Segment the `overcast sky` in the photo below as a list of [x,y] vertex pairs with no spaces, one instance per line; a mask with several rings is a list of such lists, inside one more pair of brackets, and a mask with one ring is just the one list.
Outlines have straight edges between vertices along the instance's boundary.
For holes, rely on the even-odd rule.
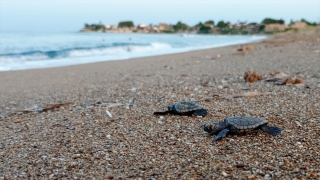
[[163,22],[175,24],[178,20],[193,26],[200,21],[213,20],[216,22],[220,20],[230,21],[232,24],[238,21],[261,22],[264,18],[269,17],[278,19],[282,17],[288,24],[291,19],[296,20],[303,18],[313,22],[320,22],[320,0],[236,0],[210,0],[174,0],[154,0],[144,1],[133,0],[129,1],[121,0],[44,0],[0,0],[0,32],[73,32],[77,31],[83,27],[85,23],[89,23],[118,24],[118,21],[131,20],[136,24],[144,23],[145,24],[156,24]]

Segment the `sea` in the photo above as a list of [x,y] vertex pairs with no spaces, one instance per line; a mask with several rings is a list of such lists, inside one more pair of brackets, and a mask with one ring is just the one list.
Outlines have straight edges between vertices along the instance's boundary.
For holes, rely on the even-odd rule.
[[267,36],[249,35],[209,35],[187,34],[129,34],[107,33],[82,33],[78,32],[70,33],[4,33],[0,32],[0,71],[18,70],[44,68],[64,66],[114,60],[121,60],[140,57],[169,54],[225,46],[253,42],[263,40]]

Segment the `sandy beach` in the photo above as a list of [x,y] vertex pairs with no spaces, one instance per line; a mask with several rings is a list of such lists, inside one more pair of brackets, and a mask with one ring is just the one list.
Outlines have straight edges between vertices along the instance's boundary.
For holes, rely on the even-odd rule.
[[[277,34],[261,42],[251,43],[254,50],[236,51],[246,45],[238,45],[166,55],[54,68],[0,72],[0,178],[7,179],[166,179],[320,179],[320,32],[302,32],[300,33]],[[262,132],[239,135],[229,135],[225,138],[212,143],[211,138],[199,127],[207,122],[220,121],[231,116],[251,116],[266,119],[269,123],[282,129],[282,134],[274,137]],[[166,110],[168,106],[181,100],[196,100],[210,112],[205,118],[173,115],[153,116],[154,111]],[[305,80],[305,84],[293,85],[278,85],[271,81],[262,80],[252,83],[245,83],[243,76],[247,70],[256,71],[264,77],[270,78],[270,73],[282,72],[291,77],[298,77]],[[56,108],[39,111],[48,104],[57,104]],[[116,105],[120,103],[125,105],[112,107],[103,107],[104,103]],[[105,112],[111,112],[112,117]]]

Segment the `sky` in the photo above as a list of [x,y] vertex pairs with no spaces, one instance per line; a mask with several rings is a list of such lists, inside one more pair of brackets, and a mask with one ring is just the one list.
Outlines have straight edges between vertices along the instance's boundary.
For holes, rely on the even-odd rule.
[[217,22],[221,20],[228,21],[232,23],[247,21],[248,22],[260,22],[267,17],[278,19],[282,18],[287,24],[292,20],[299,20],[302,18],[312,22],[320,22],[320,0],[236,0],[158,0],[97,0],[0,0],[0,32],[77,32],[87,23],[91,24],[94,23],[112,24],[116,25],[121,21],[131,20],[136,24],[157,24],[161,22],[174,24],[181,21],[191,26],[196,24],[201,21],[213,20]]

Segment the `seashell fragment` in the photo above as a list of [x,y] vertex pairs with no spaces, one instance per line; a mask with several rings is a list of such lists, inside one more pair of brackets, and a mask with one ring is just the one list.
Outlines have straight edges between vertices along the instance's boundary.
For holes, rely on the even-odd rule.
[[111,118],[113,118],[113,117],[110,111],[106,110],[107,115]]

